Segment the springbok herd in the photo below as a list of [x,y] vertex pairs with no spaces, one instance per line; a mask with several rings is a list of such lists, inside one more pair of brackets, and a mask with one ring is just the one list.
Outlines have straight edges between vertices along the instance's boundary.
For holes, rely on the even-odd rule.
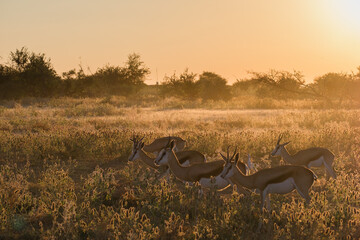
[[[247,164],[242,163],[239,159],[239,154],[236,149],[230,157],[228,146],[226,157],[220,153],[222,160],[207,162],[205,157],[202,153],[192,150],[184,150],[187,142],[179,137],[166,137],[155,139],[150,145],[145,145],[142,138],[135,136],[130,140],[133,142],[132,152],[128,160],[133,161],[139,158],[149,166],[156,169],[162,166],[166,166],[175,176],[182,181],[192,183],[198,182],[202,188],[214,188],[220,191],[232,185],[236,185],[237,191],[242,194],[249,194],[249,190],[255,190],[260,193],[262,210],[266,204],[268,211],[270,207],[269,193],[287,194],[295,189],[309,204],[310,199],[309,190],[317,176],[308,168],[321,167],[325,168],[327,175],[337,178],[333,167],[334,155],[329,149],[315,147],[302,150],[291,156],[285,147],[290,142],[280,143],[283,135],[280,135],[274,149],[271,153],[272,156],[281,156],[289,165],[268,168],[257,171],[251,161],[249,155]],[[148,153],[156,155],[156,158],[149,157]]]

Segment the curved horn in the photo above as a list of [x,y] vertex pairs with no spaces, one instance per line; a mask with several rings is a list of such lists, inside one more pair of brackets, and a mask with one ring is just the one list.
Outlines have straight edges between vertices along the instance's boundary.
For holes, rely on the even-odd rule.
[[231,158],[230,157],[230,161],[233,159],[236,154],[237,150],[237,148],[236,146],[233,154]]
[[171,138],[169,134],[168,138],[168,142],[167,142],[166,146],[167,148],[170,144]]
[[229,150],[230,146],[228,146],[227,151],[227,159],[229,159]]
[[228,160],[221,152],[220,154],[225,161],[226,162],[228,162]]
[[239,159],[239,153],[237,153],[235,157],[235,161],[234,162],[235,166],[236,166]]
[[283,136],[283,134],[280,134],[277,142],[277,145],[279,145],[281,140]]

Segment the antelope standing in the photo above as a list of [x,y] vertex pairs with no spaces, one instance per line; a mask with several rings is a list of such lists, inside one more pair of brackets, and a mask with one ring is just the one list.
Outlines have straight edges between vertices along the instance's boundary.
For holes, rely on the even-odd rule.
[[[148,156],[144,150],[145,147],[143,142],[141,141],[143,138],[139,139],[135,137],[134,137],[130,140],[133,141],[133,145],[132,152],[128,159],[128,161],[133,161],[140,158],[142,161],[152,168],[156,169],[160,166],[155,165],[154,162],[155,158],[152,158]],[[188,151],[180,151],[177,153],[179,158],[179,161],[181,165],[186,166],[190,165],[194,163],[202,163],[206,161],[206,159],[204,155],[197,151],[194,151],[190,150]]]
[[314,167],[324,167],[326,172],[332,177],[336,179],[336,174],[333,167],[334,157],[333,153],[327,149],[318,147],[309,148],[304,150],[299,151],[293,155],[290,155],[285,146],[291,142],[287,142],[280,145],[281,138],[282,140],[282,135],[280,135],[277,142],[275,149],[271,153],[272,156],[280,156],[287,162],[293,165],[300,165],[305,166],[309,168]]
[[291,192],[295,189],[306,200],[306,204],[310,202],[309,190],[316,178],[315,174],[309,169],[302,166],[293,166],[289,165],[259,170],[259,171],[246,177],[236,166],[239,157],[238,152],[235,157],[235,163],[230,162],[226,163],[222,177],[226,178],[230,178],[248,189],[254,189],[260,191],[261,203],[261,208],[263,209],[266,201],[268,211],[270,208],[270,201],[269,194],[274,193],[285,194]]
[[155,160],[155,164],[160,166],[161,165],[168,165],[170,169],[177,178],[183,181],[190,182],[198,182],[202,178],[210,178],[218,175],[222,172],[224,164],[223,160],[201,163],[195,163],[191,165],[187,166],[182,166],[179,161],[178,157],[175,154],[174,150],[176,146],[174,141],[171,141],[169,147],[162,150],[159,154]]
[[[229,148],[228,148],[226,157],[220,153],[220,154],[224,160],[220,160],[211,162],[195,164],[185,167],[179,164],[178,151],[176,154],[173,150],[175,143],[171,141],[170,147],[162,150],[158,156],[155,160],[155,164],[159,165],[168,165],[171,170],[175,176],[179,179],[183,181],[192,183],[194,182],[198,182],[202,188],[214,188],[219,191],[224,190],[232,184],[231,180],[226,179],[221,176],[224,169],[223,167],[226,162],[231,162],[236,153],[236,150],[230,159],[229,154]],[[244,195],[249,193],[240,185],[236,184],[238,192],[244,194]],[[240,162],[236,165],[245,173],[246,171],[246,165]]]
[[[231,178],[230,179],[226,179],[221,176],[224,170],[223,168],[223,171],[218,175],[214,177],[208,178],[202,178],[199,180],[199,184],[204,188],[214,188],[218,190],[219,191],[221,191],[225,189],[234,184]],[[227,150],[227,154],[226,158],[221,152],[220,154],[226,163],[232,161],[236,153],[236,148],[234,152],[234,153],[230,158],[229,153],[229,146]],[[247,171],[247,166],[239,160],[237,166],[245,175]],[[236,186],[237,184],[237,189],[238,193],[247,194],[249,193],[242,187],[242,186],[235,183]]]

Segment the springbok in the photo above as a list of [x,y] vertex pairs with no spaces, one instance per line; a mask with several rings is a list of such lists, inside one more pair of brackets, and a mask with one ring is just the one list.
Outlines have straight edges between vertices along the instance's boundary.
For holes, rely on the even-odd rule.
[[[177,151],[181,151],[185,148],[186,144],[186,141],[179,137],[173,136],[169,136],[167,137],[163,137],[155,139],[153,142],[147,145],[143,145],[145,146],[143,148],[145,152],[153,153],[154,155],[158,155],[158,154],[163,148],[167,147],[171,140],[174,140],[176,143],[176,148],[174,149],[177,153]],[[142,141],[144,137],[141,138],[142,139],[137,139],[140,137],[138,137],[134,135],[130,140],[134,142],[134,141],[138,141],[138,142]]]
[[[187,182],[191,184],[195,182],[199,182],[201,188],[211,188],[216,190],[221,191],[227,188],[231,185],[233,185],[232,180],[224,179],[221,175],[224,169],[223,167],[226,162],[231,162],[236,153],[236,148],[232,157],[229,157],[229,146],[227,152],[227,157],[226,157],[220,153],[220,154],[224,160],[220,160],[211,162],[194,164],[186,167],[179,165],[179,152],[176,153],[173,151],[175,143],[171,141],[169,148],[163,149],[155,160],[155,164],[160,166],[164,165],[168,166],[175,176],[182,181]],[[235,183],[237,186],[237,190],[239,194],[249,194],[242,186]],[[246,172],[246,165],[239,161],[237,165],[245,174]]]
[[221,160],[216,161],[201,163],[195,163],[191,165],[187,166],[182,166],[179,161],[179,159],[173,150],[176,148],[175,141],[171,141],[169,147],[162,150],[159,154],[155,160],[155,164],[159,166],[162,165],[168,165],[170,169],[177,178],[183,181],[188,182],[198,182],[202,178],[209,178],[214,177],[218,175],[222,172],[225,161]]
[[[132,152],[128,159],[128,161],[132,161],[136,160],[140,158],[143,162],[152,168],[156,169],[160,167],[156,165],[154,163],[155,158],[152,158],[148,156],[144,150],[145,147],[143,142],[141,141],[143,138],[139,139],[135,137],[131,139],[133,141],[133,145]],[[199,152],[197,151],[190,150],[186,151],[181,151],[177,152],[180,164],[184,166],[187,166],[196,163],[204,163],[206,160],[205,156]]]
[[270,209],[270,201],[269,194],[274,193],[285,194],[291,192],[295,189],[306,200],[306,204],[310,202],[309,190],[314,181],[317,177],[311,170],[302,166],[294,166],[288,165],[265,169],[260,170],[252,175],[246,176],[242,173],[236,165],[239,158],[238,152],[235,157],[235,161],[226,163],[222,177],[226,179],[230,178],[248,189],[258,190],[260,192],[261,202],[261,208],[264,209],[265,202],[269,211]]
[[292,165],[296,165],[305,166],[309,168],[316,167],[325,167],[325,171],[332,177],[335,179],[336,175],[335,171],[333,167],[334,157],[333,153],[327,149],[318,147],[309,148],[304,150],[299,151],[293,155],[290,155],[285,146],[291,142],[287,142],[280,145],[281,138],[282,140],[282,135],[280,135],[276,144],[275,148],[270,155],[275,156],[280,156],[287,162]]
[[[202,188],[210,188],[215,189],[219,191],[222,191],[235,184],[237,186],[237,190],[239,194],[242,194],[247,195],[248,193],[242,186],[238,184],[233,182],[234,179],[230,178],[231,179],[226,179],[221,176],[224,170],[223,168],[223,171],[218,175],[214,177],[208,178],[202,178],[199,180],[199,184],[200,184]],[[229,153],[229,146],[227,150],[227,154],[226,158],[221,152],[220,154],[223,159],[225,163],[230,162],[232,161],[236,153],[236,149],[235,149],[234,153],[230,158]],[[237,166],[245,175],[248,170],[246,165],[240,161],[239,160]]]

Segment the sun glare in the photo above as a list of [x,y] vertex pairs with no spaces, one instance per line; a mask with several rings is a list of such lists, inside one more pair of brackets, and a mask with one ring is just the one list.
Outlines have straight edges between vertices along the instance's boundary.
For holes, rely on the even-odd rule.
[[360,32],[360,1],[358,0],[335,0],[330,2],[332,8],[333,20],[337,22],[341,28],[347,29],[351,31],[355,31]]

